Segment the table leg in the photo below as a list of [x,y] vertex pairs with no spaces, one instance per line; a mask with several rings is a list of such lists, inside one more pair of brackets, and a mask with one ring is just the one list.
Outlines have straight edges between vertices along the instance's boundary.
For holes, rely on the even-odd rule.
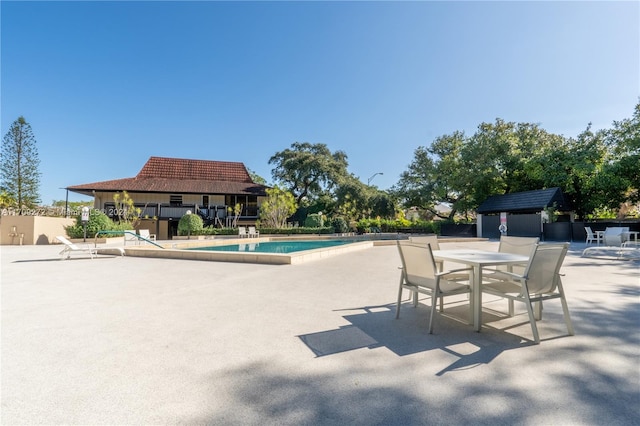
[[474,330],[478,332],[480,331],[482,322],[482,293],[481,289],[482,277],[482,268],[479,266],[474,266],[474,275],[472,289],[472,298],[473,322]]

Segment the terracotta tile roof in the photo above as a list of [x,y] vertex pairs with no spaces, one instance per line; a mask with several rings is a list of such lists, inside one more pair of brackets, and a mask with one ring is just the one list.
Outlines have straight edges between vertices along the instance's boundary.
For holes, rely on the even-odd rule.
[[66,189],[75,192],[89,194],[93,191],[115,191],[173,193],[227,194],[265,195],[266,186],[254,183],[243,163],[200,160],[194,160],[158,157],[151,157],[143,167],[136,177],[120,179],[70,186]]
[[136,176],[139,178],[155,178],[178,179],[205,180],[226,181],[252,183],[251,178],[243,163],[237,162],[230,162],[199,160],[182,159],[158,157],[151,157]]

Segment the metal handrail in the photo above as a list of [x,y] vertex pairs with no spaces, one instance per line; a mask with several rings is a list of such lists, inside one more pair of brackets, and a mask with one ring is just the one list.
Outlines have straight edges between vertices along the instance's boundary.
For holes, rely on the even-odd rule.
[[155,246],[163,249],[166,248],[148,239],[141,236],[135,232],[127,230],[123,230],[125,231],[99,231],[95,234],[94,239],[94,247],[97,247],[97,239],[98,235],[103,234],[128,234],[136,236],[139,239],[154,245]]

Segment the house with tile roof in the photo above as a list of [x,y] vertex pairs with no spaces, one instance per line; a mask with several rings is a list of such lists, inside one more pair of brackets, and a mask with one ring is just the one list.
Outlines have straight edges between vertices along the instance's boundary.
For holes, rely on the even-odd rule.
[[101,210],[114,219],[118,216],[114,199],[115,194],[127,191],[135,206],[140,208],[144,219],[141,227],[149,229],[161,239],[169,239],[177,234],[177,224],[180,218],[189,211],[200,215],[206,223],[221,226],[228,226],[230,218],[229,209],[237,205],[242,207],[238,220],[238,224],[253,225],[258,218],[260,205],[265,198],[268,187],[254,182],[243,163],[239,162],[214,161],[159,157],[150,157],[137,175],[133,177],[70,186],[65,189],[69,191],[94,197],[94,208]]

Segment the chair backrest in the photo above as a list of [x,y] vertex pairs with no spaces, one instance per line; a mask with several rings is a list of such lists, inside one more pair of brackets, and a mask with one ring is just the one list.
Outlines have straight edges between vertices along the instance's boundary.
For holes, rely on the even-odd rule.
[[526,268],[525,272],[527,289],[530,294],[539,294],[550,293],[555,291],[559,278],[559,272],[569,247],[569,243],[561,243],[559,244],[539,244],[535,249],[529,263]]
[[140,229],[139,231],[139,235],[144,238],[149,239],[150,235],[150,231],[147,229]]
[[409,284],[435,289],[435,275],[437,271],[430,244],[419,244],[404,240],[398,240],[397,245],[400,256],[402,262],[404,279]]
[[[527,237],[505,236],[501,236],[498,250],[499,252],[522,255],[525,256],[531,256],[534,249],[539,242],[539,237]],[[525,270],[524,266],[515,265],[510,268],[514,273],[523,274]],[[495,268],[499,270],[508,270],[509,266],[501,265]]]
[[57,236],[56,239],[57,239],[68,247],[73,250],[80,250],[80,249],[77,245],[73,243],[63,236]]
[[238,229],[238,235],[246,235],[247,233],[246,228],[243,226],[239,226]]
[[498,251],[501,252],[514,254],[527,255],[531,254],[532,247],[539,243],[539,237],[525,237],[505,236],[501,236]]
[[253,235],[257,234],[256,227],[254,226],[249,226],[248,229],[248,233],[252,235]]
[[603,235],[604,244],[608,246],[618,246],[622,245],[622,233],[625,232],[623,227],[607,227]]
[[410,236],[409,241],[413,243],[427,245],[425,244],[430,244],[432,250],[440,250],[438,239],[437,235],[433,234],[433,235],[422,236],[418,237],[411,237]]
[[595,236],[591,228],[587,226],[583,229],[585,229],[587,236],[588,239],[592,239],[596,237]]

